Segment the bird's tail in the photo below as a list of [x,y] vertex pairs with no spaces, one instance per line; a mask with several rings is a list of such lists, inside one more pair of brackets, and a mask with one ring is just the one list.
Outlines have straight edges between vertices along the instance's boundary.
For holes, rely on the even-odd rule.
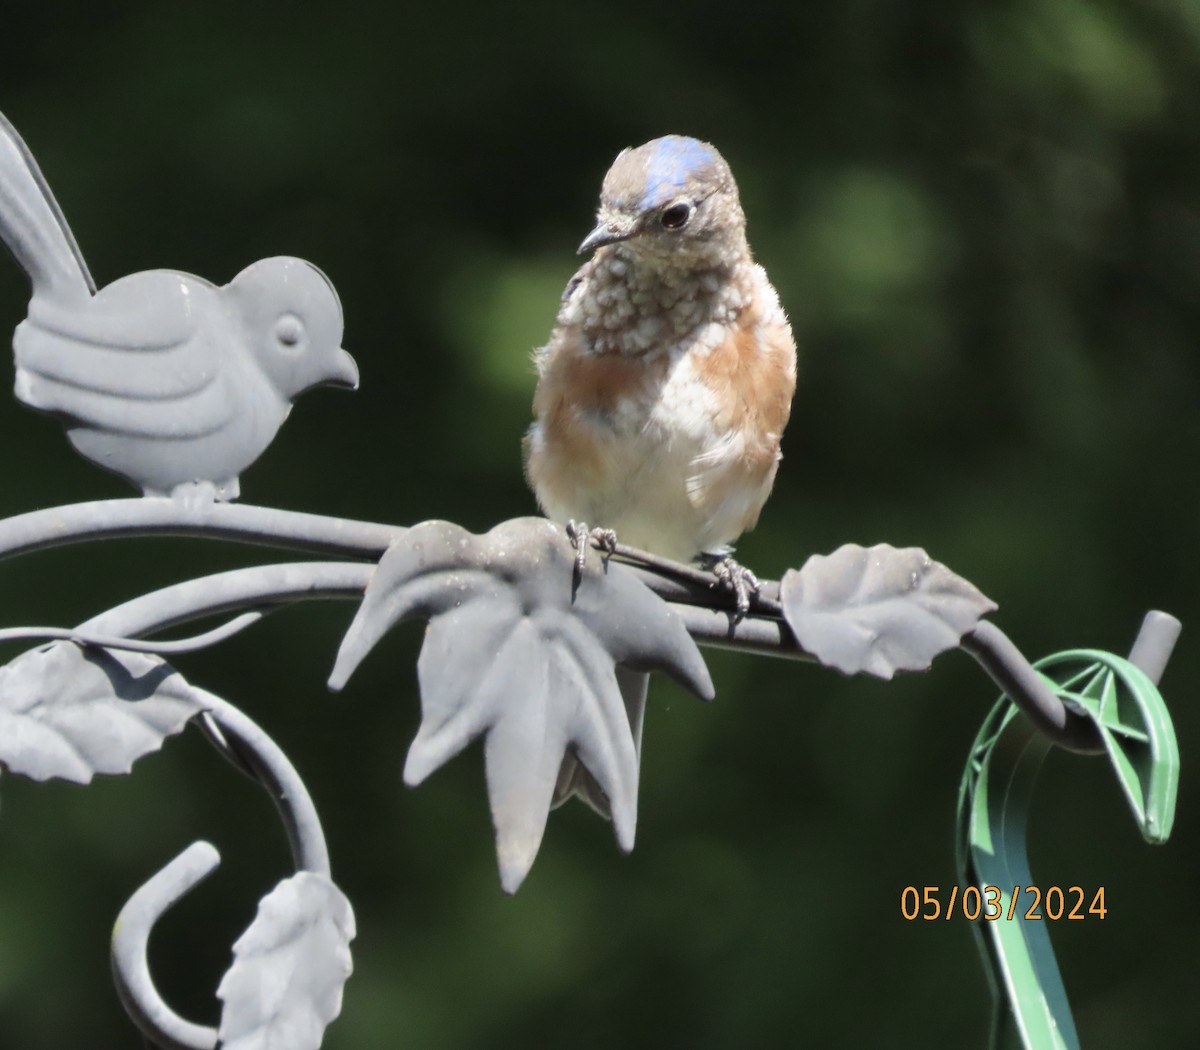
[[19,134],[4,115],[0,112],[0,238],[31,280],[34,295],[60,300],[89,296],[95,292],[95,285],[68,225],[37,163]]
[[[596,778],[579,760],[574,754],[567,754],[561,764],[551,803],[552,807],[560,806],[574,796],[578,797],[606,820],[613,820],[612,803]],[[615,669],[618,684],[628,717],[639,764],[643,723],[649,683],[649,674],[617,665]]]

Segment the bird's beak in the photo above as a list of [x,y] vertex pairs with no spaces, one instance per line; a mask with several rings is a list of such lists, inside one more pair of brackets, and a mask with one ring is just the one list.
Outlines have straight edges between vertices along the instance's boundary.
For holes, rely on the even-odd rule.
[[352,390],[357,390],[359,383],[359,372],[356,362],[346,350],[339,348],[335,357],[334,366],[330,371],[327,383]]
[[626,240],[633,236],[635,229],[632,224],[622,222],[614,219],[602,217],[595,227],[580,244],[577,254],[585,254],[602,246]]

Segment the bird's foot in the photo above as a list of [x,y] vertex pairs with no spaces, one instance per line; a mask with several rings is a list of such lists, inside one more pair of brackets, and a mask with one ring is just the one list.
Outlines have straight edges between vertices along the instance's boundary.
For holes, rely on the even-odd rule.
[[614,530],[601,527],[589,528],[586,522],[577,522],[573,519],[568,521],[566,526],[567,534],[576,552],[575,567],[577,573],[582,574],[586,565],[587,552],[592,542],[596,542],[606,554],[610,556],[615,553],[617,538]]
[[590,532],[590,538],[598,543],[604,556],[609,557],[616,553],[617,537],[615,530],[603,527],[595,527]]
[[715,576],[718,584],[731,590],[735,596],[737,617],[743,617],[749,612],[751,596],[757,596],[761,588],[761,583],[757,576],[749,569],[735,561],[731,556],[725,555],[715,560],[710,567]]

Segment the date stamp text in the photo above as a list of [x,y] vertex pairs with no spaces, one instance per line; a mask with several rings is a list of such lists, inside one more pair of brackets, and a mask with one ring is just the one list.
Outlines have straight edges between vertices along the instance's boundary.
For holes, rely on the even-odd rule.
[[900,910],[902,918],[909,921],[949,920],[958,915],[970,921],[982,919],[989,921],[1023,919],[1030,921],[1104,919],[1108,912],[1103,885],[1089,894],[1080,886],[1060,887],[1015,886],[1004,890],[996,886],[974,887],[956,887],[927,886],[905,886],[900,895]]

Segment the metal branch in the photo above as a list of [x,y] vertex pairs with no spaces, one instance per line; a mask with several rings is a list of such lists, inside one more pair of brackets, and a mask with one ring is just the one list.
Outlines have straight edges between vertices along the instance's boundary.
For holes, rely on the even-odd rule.
[[781,619],[751,614],[740,618],[736,616],[733,609],[711,608],[683,603],[673,599],[674,611],[683,621],[688,631],[699,644],[711,647],[815,663],[817,659],[799,646],[786,623]]
[[1052,683],[1035,669],[999,627],[984,620],[976,629],[961,640],[960,647],[974,657],[1005,694],[1023,710],[1040,730],[1061,746],[1082,753],[1101,753],[1104,749],[1093,723],[1081,714],[1069,710],[1057,695]]
[[374,569],[373,565],[344,562],[302,562],[258,566],[228,571],[182,582],[144,595],[110,609],[80,625],[76,630],[134,637],[152,634],[195,619],[251,608],[270,607],[305,599],[360,598]]
[[149,535],[223,539],[306,551],[311,553],[377,560],[389,544],[407,530],[401,527],[249,505],[217,502],[193,506],[175,499],[142,497],[73,504],[31,512],[0,520],[0,559],[75,542]]
[[[1029,717],[1040,730],[1062,747],[1082,753],[1102,753],[1105,749],[1093,721],[1066,706],[1058,696],[1052,682],[1035,669],[1001,630],[990,622],[982,621],[976,629],[961,640],[960,647],[974,657],[1000,687]],[[1146,614],[1128,658],[1155,682],[1162,676],[1181,629],[1180,620],[1164,612],[1151,611]]]
[[1177,618],[1161,611],[1150,611],[1146,615],[1128,656],[1129,661],[1138,666],[1156,686],[1163,674],[1182,629],[1182,624]]
[[[614,557],[629,567],[650,570],[644,573],[662,585],[678,584],[678,590],[687,594],[697,603],[722,608],[729,606],[729,592],[724,589],[715,573],[690,564],[681,563],[617,542],[614,548]],[[778,600],[779,586],[778,581],[763,581],[758,591],[750,596],[750,608],[753,612],[773,618],[783,617],[783,608]],[[662,597],[667,597],[654,585],[650,585]]]
[[315,806],[301,778],[284,753],[264,731],[238,708],[202,689],[193,686],[194,693],[214,719],[229,749],[236,754],[242,765],[251,769],[273,800],[284,824],[296,869],[329,877],[331,873],[328,850]]

